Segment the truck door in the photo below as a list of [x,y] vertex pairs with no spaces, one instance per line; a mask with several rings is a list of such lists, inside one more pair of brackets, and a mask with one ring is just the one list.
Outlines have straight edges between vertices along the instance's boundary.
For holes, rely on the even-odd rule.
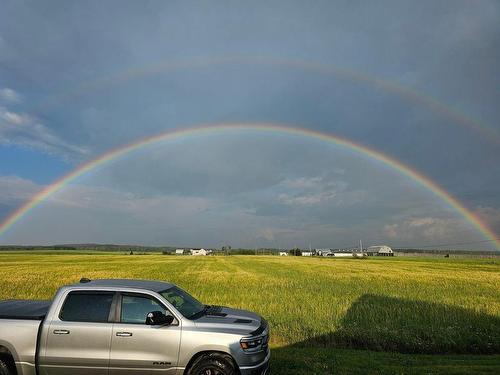
[[75,291],[68,294],[60,311],[59,317],[50,322],[45,348],[40,357],[40,371],[42,375],[108,375],[112,328],[111,315],[111,308],[115,292],[85,291]]
[[154,311],[161,311],[170,314],[163,305],[154,297],[146,294],[134,293],[121,293],[118,298],[117,309],[115,318],[117,322],[113,325],[110,359],[110,375],[128,375],[175,374],[178,358],[181,329],[180,323],[176,320],[169,326],[156,326],[146,325],[147,314]]

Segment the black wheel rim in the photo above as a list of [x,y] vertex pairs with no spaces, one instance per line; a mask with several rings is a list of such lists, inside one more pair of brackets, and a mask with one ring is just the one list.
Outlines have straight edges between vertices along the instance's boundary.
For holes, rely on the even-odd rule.
[[199,374],[200,375],[225,375],[221,370],[215,367],[211,366],[209,367],[203,368]]

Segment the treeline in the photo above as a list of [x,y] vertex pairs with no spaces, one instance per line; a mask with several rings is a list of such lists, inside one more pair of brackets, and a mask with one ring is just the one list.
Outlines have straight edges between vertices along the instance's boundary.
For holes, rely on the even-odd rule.
[[492,250],[491,251],[485,250],[477,250],[469,249],[471,250],[455,249],[423,249],[401,248],[394,248],[393,250],[394,252],[405,253],[431,254],[444,255],[442,254],[459,255],[465,255],[469,254],[482,255],[500,255],[500,252]]
[[9,246],[0,246],[0,251],[18,251],[16,250],[23,251],[28,251],[45,250],[49,251],[52,250],[79,250],[78,248],[71,246],[55,245],[57,246],[13,246],[7,245]]
[[156,247],[152,246],[130,245],[100,244],[72,244],[70,245],[52,245],[42,246],[8,245],[0,245],[0,251],[34,251],[38,250],[49,251],[72,250],[87,251],[102,251],[121,252],[125,251],[127,252],[131,251],[138,252],[152,252],[171,251],[175,251],[175,247]]

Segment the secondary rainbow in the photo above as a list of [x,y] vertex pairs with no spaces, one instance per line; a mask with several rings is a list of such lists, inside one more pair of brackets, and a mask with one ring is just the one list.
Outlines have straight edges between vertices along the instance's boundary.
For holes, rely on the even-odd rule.
[[215,66],[220,66],[236,64],[243,65],[251,65],[274,66],[310,71],[318,74],[335,76],[372,86],[424,107],[435,113],[445,116],[455,124],[468,129],[478,134],[486,141],[500,144],[500,133],[495,129],[487,126],[456,109],[444,104],[431,96],[396,82],[352,70],[329,63],[328,64],[310,61],[290,59],[282,59],[262,56],[244,57],[192,58],[193,59],[167,61],[126,70],[84,83],[71,90],[63,92],[50,96],[41,103],[37,109],[57,105],[69,99],[91,92],[103,89],[129,81],[157,74],[162,74],[185,70]]
[[283,134],[300,136],[329,142],[346,148],[357,154],[377,161],[401,173],[432,193],[453,208],[486,238],[494,243],[499,250],[500,244],[492,230],[473,213],[466,208],[463,204],[429,178],[412,168],[378,151],[344,138],[327,133],[302,128],[286,126],[280,124],[250,123],[248,124],[220,124],[199,126],[168,131],[141,139],[137,141],[114,149],[89,162],[85,163],[52,184],[43,189],[29,201],[21,206],[4,220],[0,225],[0,236],[24,216],[46,199],[79,177],[88,173],[97,168],[132,152],[153,144],[175,139],[183,138],[196,135],[200,136],[219,133],[242,132],[257,132]]

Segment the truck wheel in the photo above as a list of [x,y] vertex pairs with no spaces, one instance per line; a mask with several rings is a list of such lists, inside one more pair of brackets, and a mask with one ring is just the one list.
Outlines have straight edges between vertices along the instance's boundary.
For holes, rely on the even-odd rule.
[[4,360],[0,359],[0,375],[13,375],[13,373],[10,369],[8,365]]
[[202,356],[195,361],[188,371],[186,375],[236,375],[237,373],[235,368],[231,357],[227,355],[219,354],[210,354]]

